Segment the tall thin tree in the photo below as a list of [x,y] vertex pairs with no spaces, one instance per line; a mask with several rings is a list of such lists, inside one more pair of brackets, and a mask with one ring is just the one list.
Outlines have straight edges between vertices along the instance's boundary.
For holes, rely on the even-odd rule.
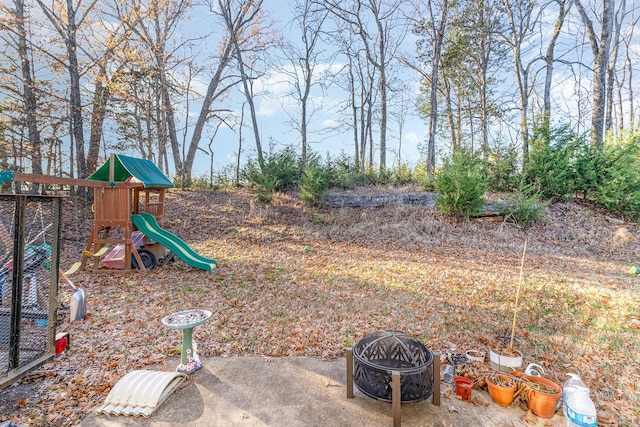
[[606,101],[606,87],[607,67],[613,35],[614,9],[615,0],[603,0],[602,4],[601,15],[596,17],[601,23],[600,35],[597,34],[592,20],[583,5],[581,0],[575,0],[576,7],[586,29],[593,56],[592,100],[591,132],[590,143],[592,148],[596,148],[602,146],[604,141],[604,137]]

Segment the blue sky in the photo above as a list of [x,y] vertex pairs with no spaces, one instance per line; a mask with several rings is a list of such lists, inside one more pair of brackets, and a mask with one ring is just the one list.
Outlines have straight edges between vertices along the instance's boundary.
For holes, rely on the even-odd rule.
[[[573,64],[559,63],[555,64],[552,100],[553,116],[558,124],[568,124],[581,134],[589,129],[591,87],[592,83],[591,74],[588,68],[592,61],[587,39],[584,35],[584,25],[580,20],[574,7],[565,25],[556,49],[556,57]],[[273,69],[269,69],[265,75],[255,83],[255,92],[261,94],[256,100],[259,127],[263,147],[266,152],[272,144],[275,150],[288,146],[298,147],[299,133],[288,123],[289,115],[296,112],[296,101],[288,96],[289,88],[284,76]],[[335,85],[323,94],[317,88],[311,101],[313,105],[319,106],[310,124],[311,128],[309,136],[312,150],[322,155],[328,152],[335,156],[342,152],[353,155],[352,130],[346,128],[332,131],[340,120],[340,109],[349,95]],[[495,77],[501,82],[492,89],[499,103],[508,108],[502,121],[492,123],[491,140],[506,144],[517,144],[519,123],[516,105],[516,91],[509,52],[506,64]],[[414,164],[423,159],[419,149],[426,137],[427,127],[424,119],[419,117],[414,108],[410,108],[402,134],[402,161]],[[235,154],[238,142],[238,134],[223,127],[219,131],[213,144],[215,152],[214,166],[219,169],[230,163],[235,163]],[[541,16],[544,24],[532,38],[532,49],[527,49],[531,58],[541,55],[544,50],[556,18],[555,10],[549,9]],[[397,160],[400,135],[397,122],[390,115],[387,130],[387,166],[394,166]],[[404,67],[401,71],[402,83],[394,80],[395,87],[406,86],[406,102],[413,104],[418,94],[419,79],[416,73]],[[271,8],[277,27],[284,28],[291,16],[285,2],[265,2],[266,7]],[[544,78],[543,65],[540,61],[532,65],[531,72],[538,72],[536,89],[533,93],[530,108],[540,108],[541,90],[540,83]],[[244,144],[244,157],[255,154],[253,136],[249,127],[243,130]],[[209,157],[202,152],[194,168],[194,176],[209,171]],[[233,96],[224,102],[224,107],[239,112],[243,98],[236,89]],[[203,14],[194,19],[194,28],[212,28],[211,18]],[[409,34],[402,47],[409,56],[415,52],[415,37]],[[638,40],[640,31],[635,31],[631,52],[636,61],[640,56]],[[447,135],[441,135],[438,140],[438,153],[446,153],[448,148]],[[344,64],[338,59],[330,64],[324,64],[321,68],[341,68]],[[297,37],[295,27],[287,27],[285,35],[293,40]],[[391,93],[391,102],[397,102],[401,93]],[[248,111],[245,111],[245,123],[249,123]],[[576,65],[579,58],[586,66]],[[374,134],[374,145],[378,144],[378,137]],[[206,149],[206,135],[201,146]],[[377,151],[373,158],[380,158]]]
[[[298,110],[296,100],[288,95],[290,88],[285,76],[272,67],[267,73],[254,84],[255,93],[259,93],[256,104],[260,134],[264,151],[268,151],[271,146],[276,151],[288,146],[299,147],[299,132],[288,123],[292,114],[296,115]],[[353,131],[349,129],[335,129],[341,120],[339,111],[347,97],[345,92],[334,87],[322,93],[319,88],[314,88],[310,103],[315,106],[308,136],[311,150],[323,156],[327,153],[336,156],[343,152],[353,156]],[[419,157],[418,146],[427,131],[424,121],[416,116],[415,109],[411,108],[404,127],[402,138],[402,161],[417,162]],[[214,167],[219,170],[226,165],[235,163],[238,144],[238,129],[231,130],[223,126],[219,128],[212,146],[214,151]],[[265,2],[268,8],[272,9],[272,16],[279,28],[286,28],[286,37],[296,37],[296,29],[286,26],[291,17],[290,11],[280,2],[275,5]],[[399,134],[397,123],[389,118],[387,163],[392,166],[397,160],[397,153]],[[255,147],[248,109],[245,109],[245,127],[243,131],[243,160],[248,156],[255,156]],[[225,102],[217,107],[232,109],[238,117],[244,99],[239,86]],[[200,150],[192,175],[208,174],[210,157]],[[192,18],[192,28],[205,30],[212,27],[210,15],[199,14]],[[330,64],[321,64],[318,71],[341,68],[344,64],[338,61]],[[416,91],[418,83],[415,79],[408,79],[407,86]],[[205,135],[200,145],[206,152],[209,138]],[[417,92],[407,94],[408,102],[414,102]],[[199,84],[202,92],[206,87],[207,81],[201,80]],[[379,152],[375,151],[374,158],[379,158]],[[376,135],[374,141],[377,147],[378,138]],[[192,114],[198,114],[192,106]]]
[[[288,146],[299,147],[299,133],[288,123],[291,114],[297,114],[297,103],[288,95],[289,88],[284,75],[265,64],[265,75],[255,82],[258,123],[263,149],[267,152],[272,146],[276,151]],[[340,110],[350,95],[334,84],[324,94],[316,87],[310,102],[317,107],[310,124],[309,137],[313,151],[323,156],[328,152],[334,156],[344,152],[348,155],[353,156],[353,131],[348,128],[335,128],[341,119]],[[396,72],[402,76],[393,82],[394,87],[406,87],[405,91],[390,93],[391,102],[397,103],[402,98],[409,106],[403,131],[400,136],[397,120],[390,114],[387,131],[387,166],[393,167],[397,162],[400,137],[402,138],[402,161],[414,164],[423,158],[419,149],[425,139],[427,127],[424,119],[420,118],[411,106],[417,98],[419,81],[417,74],[406,67]],[[557,63],[555,69],[553,90],[554,114],[564,124],[570,124],[580,132],[587,131],[590,117],[590,103],[591,75],[588,68]],[[505,113],[507,118],[492,128],[492,138],[504,144],[518,142],[518,112],[515,108],[515,90],[509,55],[507,64],[498,76],[503,81],[494,88],[497,98],[511,109]],[[189,20],[181,23],[178,33],[186,37],[213,32],[205,43],[195,48],[200,51],[199,62],[205,64],[203,56],[215,49],[221,26],[205,7],[195,7]],[[565,26],[563,36],[558,44],[557,55],[564,60],[575,60],[578,47],[584,52],[584,62],[589,66],[590,50],[581,24],[574,9]],[[235,163],[238,144],[238,129],[230,130],[223,125],[213,139],[214,165],[216,170]],[[208,147],[216,123],[212,120],[203,136],[192,176],[208,175],[210,159]],[[283,29],[291,18],[288,2],[267,2],[264,6],[271,9],[275,27]],[[227,98],[215,104],[214,108],[231,110],[238,118],[244,98],[236,87]],[[249,156],[255,156],[255,145],[250,127],[249,112],[245,110],[245,126],[243,130],[243,162]],[[542,15],[546,25],[531,39],[544,47],[555,18],[554,13],[548,12]],[[187,112],[185,103],[176,98],[174,105],[181,139]],[[640,30],[636,29],[631,50],[632,59],[640,64]],[[201,93],[205,92],[208,81],[206,70],[191,83]],[[415,52],[415,37],[409,34],[401,48],[410,56]],[[340,69],[344,64],[344,58],[318,65],[320,69]],[[447,153],[448,145],[447,135],[439,135],[437,153]],[[198,106],[195,101],[189,108],[189,124],[193,124],[198,113]],[[37,76],[43,79],[45,73],[51,75],[51,70],[38,63]],[[297,36],[295,26],[285,28],[285,35],[294,41]],[[47,26],[33,28],[33,32],[46,39]],[[60,74],[56,79],[62,86],[67,84],[66,75]],[[377,124],[374,124],[374,145],[378,145]],[[540,46],[531,49],[530,55],[540,55]],[[85,95],[88,102],[92,87],[87,83]],[[100,32],[90,28],[90,37],[100,36]],[[88,139],[89,125],[85,119],[85,133]],[[114,138],[113,134],[105,133],[105,141]],[[191,128],[187,128],[186,142],[190,140]],[[538,87],[534,98],[539,99],[541,91]],[[542,64],[538,63],[533,69],[540,70]],[[184,70],[176,68],[176,76]],[[380,153],[375,152],[376,162]],[[543,78],[540,73],[538,83]]]

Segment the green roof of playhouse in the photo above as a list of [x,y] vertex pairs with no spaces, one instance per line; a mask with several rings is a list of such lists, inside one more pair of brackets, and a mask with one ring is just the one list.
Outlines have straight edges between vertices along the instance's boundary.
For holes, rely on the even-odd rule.
[[119,154],[115,154],[92,174],[87,178],[88,180],[110,182],[110,176],[111,158],[114,162],[114,182],[139,182],[143,184],[145,188],[173,188],[174,184],[169,180],[151,160],[135,158]]

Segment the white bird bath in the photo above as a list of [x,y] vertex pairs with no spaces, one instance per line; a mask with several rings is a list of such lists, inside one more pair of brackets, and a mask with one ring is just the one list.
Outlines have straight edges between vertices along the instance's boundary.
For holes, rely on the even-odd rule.
[[191,374],[201,368],[202,364],[198,357],[195,343],[192,338],[193,328],[206,322],[211,317],[212,313],[207,310],[195,309],[173,313],[163,318],[162,323],[170,329],[182,330],[183,334],[183,339],[181,353],[181,363],[175,371],[187,374]]

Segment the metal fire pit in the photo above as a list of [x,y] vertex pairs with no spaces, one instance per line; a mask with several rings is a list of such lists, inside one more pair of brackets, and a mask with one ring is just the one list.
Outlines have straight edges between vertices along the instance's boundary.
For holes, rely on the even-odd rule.
[[433,392],[434,375],[433,362],[434,358],[432,352],[420,342],[404,332],[396,331],[380,331],[367,336],[358,342],[353,348],[354,360],[354,381],[357,388],[367,396],[384,401],[392,402],[392,372],[400,373],[401,383],[400,397],[402,402],[411,402],[423,400],[431,396]]
[[440,406],[440,355],[429,350],[421,343],[404,332],[396,331],[380,331],[367,336],[361,340],[352,348],[346,348],[347,380],[347,398],[354,398],[353,387],[354,382],[359,390],[368,396],[381,400],[392,402],[394,427],[399,427],[401,423],[401,402],[416,402],[432,396],[432,403],[436,406]]

